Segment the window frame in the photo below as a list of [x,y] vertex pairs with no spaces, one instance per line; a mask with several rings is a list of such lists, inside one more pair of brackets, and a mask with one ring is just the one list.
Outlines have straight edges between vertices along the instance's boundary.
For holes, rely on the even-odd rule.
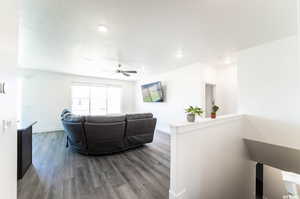
[[91,88],[94,87],[104,87],[105,89],[105,105],[105,115],[111,114],[109,113],[108,112],[108,97],[108,89],[111,88],[116,88],[120,89],[120,100],[119,104],[120,108],[120,113],[124,112],[123,111],[123,106],[122,102],[123,94],[123,87],[120,85],[108,84],[98,83],[80,82],[72,82],[70,88],[70,107],[73,113],[73,105],[72,107],[73,101],[73,87],[76,86],[88,87],[89,89],[89,107],[88,114],[91,115]]

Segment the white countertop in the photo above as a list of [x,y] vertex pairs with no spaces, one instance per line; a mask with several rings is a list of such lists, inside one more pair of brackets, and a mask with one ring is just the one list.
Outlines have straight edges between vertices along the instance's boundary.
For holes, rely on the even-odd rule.
[[208,127],[208,126],[221,124],[222,123],[230,121],[235,120],[241,119],[244,115],[240,114],[233,114],[231,115],[226,115],[217,117],[216,119],[206,118],[201,119],[193,123],[185,121],[184,122],[172,123],[170,125],[171,130],[171,134],[174,133],[184,133],[199,129]]

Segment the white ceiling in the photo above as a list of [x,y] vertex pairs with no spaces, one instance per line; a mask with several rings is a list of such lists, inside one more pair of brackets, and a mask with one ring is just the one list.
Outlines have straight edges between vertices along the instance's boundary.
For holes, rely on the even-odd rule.
[[[112,75],[119,61],[131,69],[137,69],[142,72],[161,72],[169,70],[199,61],[207,62],[230,54],[241,49],[294,34],[297,30],[297,0],[23,0],[22,4],[20,32],[20,66],[23,67],[93,76],[118,78],[123,76],[117,75]],[[97,25],[106,25],[110,31],[105,34],[97,31]],[[176,58],[177,50],[182,50],[184,57],[180,59]]]

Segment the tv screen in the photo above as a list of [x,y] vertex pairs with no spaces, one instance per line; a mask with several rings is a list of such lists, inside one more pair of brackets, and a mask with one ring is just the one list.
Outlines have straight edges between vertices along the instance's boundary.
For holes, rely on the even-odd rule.
[[155,83],[145,84],[147,85],[142,85],[142,93],[144,102],[163,102],[163,94],[161,82],[153,82]]

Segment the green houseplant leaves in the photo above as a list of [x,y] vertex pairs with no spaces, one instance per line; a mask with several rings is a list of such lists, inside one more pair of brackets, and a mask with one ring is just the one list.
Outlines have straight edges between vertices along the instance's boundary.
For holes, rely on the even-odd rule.
[[186,113],[200,116],[204,113],[203,112],[202,108],[195,106],[196,107],[190,106],[188,107],[190,108],[185,109]]

